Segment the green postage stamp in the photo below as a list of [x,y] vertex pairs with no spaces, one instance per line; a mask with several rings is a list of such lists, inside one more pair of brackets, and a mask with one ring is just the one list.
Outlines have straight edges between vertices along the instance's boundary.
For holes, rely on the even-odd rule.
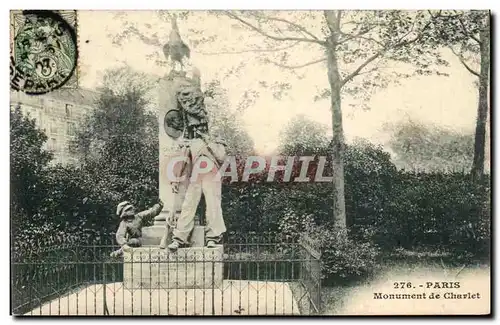
[[78,71],[77,67],[78,61],[77,22],[77,11],[47,11],[28,10],[24,11],[11,11],[11,87],[29,94],[43,94],[60,87],[73,88],[78,87]]

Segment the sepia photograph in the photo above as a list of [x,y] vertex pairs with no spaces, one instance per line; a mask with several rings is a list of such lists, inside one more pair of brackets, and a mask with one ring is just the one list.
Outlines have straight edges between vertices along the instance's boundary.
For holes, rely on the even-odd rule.
[[9,11],[10,77],[10,189],[10,316],[231,316],[492,316],[491,95],[492,18],[489,9],[403,10],[399,9],[251,10],[33,10],[22,9]]

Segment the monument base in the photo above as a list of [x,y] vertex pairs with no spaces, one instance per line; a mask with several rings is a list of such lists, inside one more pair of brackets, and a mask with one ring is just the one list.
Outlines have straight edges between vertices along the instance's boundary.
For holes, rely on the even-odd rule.
[[160,288],[169,289],[176,289],[180,288],[193,289],[204,289],[217,288],[221,287],[223,279],[223,246],[219,245],[215,248],[197,247],[181,248],[174,252],[156,247],[146,247],[132,248],[124,253],[124,268],[123,279],[124,287],[128,289],[156,289]]
[[[165,232],[165,222],[162,224],[155,220],[155,224],[152,226],[142,228],[142,246],[159,246],[162,238]],[[192,247],[201,247],[205,246],[205,228],[202,226],[194,226],[193,231],[191,235],[190,241]],[[170,244],[172,241],[172,234],[171,231],[167,239],[167,243]]]

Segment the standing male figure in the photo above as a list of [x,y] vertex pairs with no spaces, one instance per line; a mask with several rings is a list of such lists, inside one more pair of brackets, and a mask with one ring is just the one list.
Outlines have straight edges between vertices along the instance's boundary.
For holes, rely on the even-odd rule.
[[208,134],[197,131],[197,138],[190,141],[190,147],[193,165],[188,187],[186,191],[180,215],[173,233],[173,242],[167,247],[173,251],[188,244],[188,239],[194,227],[194,220],[196,211],[203,192],[206,202],[206,224],[205,229],[207,246],[212,248],[219,243],[223,234],[226,230],[225,224],[223,219],[221,203],[221,191],[222,183],[221,176],[218,171],[226,156],[225,143],[221,138],[211,138]]

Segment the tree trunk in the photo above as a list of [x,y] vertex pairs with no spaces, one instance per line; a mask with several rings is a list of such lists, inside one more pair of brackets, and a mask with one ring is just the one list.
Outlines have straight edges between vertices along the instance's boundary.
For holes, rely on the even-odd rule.
[[481,59],[478,94],[479,95],[477,116],[476,121],[475,139],[474,148],[474,158],[471,172],[473,180],[477,181],[481,180],[484,174],[485,144],[486,125],[488,113],[488,95],[489,97],[488,89],[490,62],[490,45],[489,16],[488,18],[488,22],[485,29],[480,32],[480,51]]
[[345,194],[344,191],[344,166],[343,162],[344,142],[344,138],[342,121],[341,100],[340,91],[341,79],[337,61],[337,56],[335,50],[339,35],[340,12],[335,19],[328,19],[328,18],[336,16],[330,12],[327,14],[327,22],[330,28],[331,34],[328,46],[326,50],[327,54],[327,60],[328,78],[330,86],[331,94],[332,132],[333,130],[332,147],[333,191],[333,219],[335,226],[346,228]]

